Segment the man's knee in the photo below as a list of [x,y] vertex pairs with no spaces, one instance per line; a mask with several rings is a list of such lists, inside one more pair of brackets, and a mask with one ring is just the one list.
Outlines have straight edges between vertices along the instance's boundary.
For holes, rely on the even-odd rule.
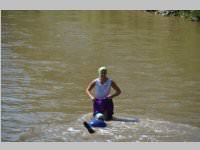
[[106,111],[102,114],[104,114],[104,118],[107,122],[108,121],[112,120],[112,117],[113,113],[111,112]]

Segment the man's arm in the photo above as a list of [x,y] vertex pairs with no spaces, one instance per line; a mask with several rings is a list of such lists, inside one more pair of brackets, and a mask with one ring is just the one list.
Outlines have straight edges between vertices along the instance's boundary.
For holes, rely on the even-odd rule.
[[93,81],[89,83],[88,87],[86,88],[86,92],[88,96],[89,96],[91,100],[94,100],[96,98],[92,95],[91,90],[94,88],[95,84],[95,80],[93,80]]
[[117,84],[112,80],[111,87],[112,85],[112,87],[115,91],[115,93],[109,96],[108,95],[108,99],[111,99],[121,94],[121,90]]

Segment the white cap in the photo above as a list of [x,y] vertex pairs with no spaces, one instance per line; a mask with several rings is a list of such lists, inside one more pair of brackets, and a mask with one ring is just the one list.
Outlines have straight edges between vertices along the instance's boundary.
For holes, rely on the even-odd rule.
[[95,115],[95,119],[100,120],[98,119],[103,119],[104,121],[104,115],[102,113],[98,113]]

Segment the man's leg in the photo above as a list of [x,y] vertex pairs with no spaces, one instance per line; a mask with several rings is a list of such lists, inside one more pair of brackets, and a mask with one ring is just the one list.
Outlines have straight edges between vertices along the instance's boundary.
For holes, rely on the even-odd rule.
[[96,113],[102,113],[103,114],[105,110],[106,106],[106,100],[100,100],[96,99],[93,104],[93,115],[94,117]]
[[107,99],[106,108],[104,112],[104,116],[106,121],[112,120],[113,111],[114,109],[114,105],[112,99]]

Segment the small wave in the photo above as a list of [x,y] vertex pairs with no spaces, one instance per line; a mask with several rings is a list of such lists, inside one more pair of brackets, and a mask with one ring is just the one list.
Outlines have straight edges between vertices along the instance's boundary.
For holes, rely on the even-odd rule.
[[[112,121],[108,121],[107,123],[107,127],[105,128],[94,128],[96,131],[96,137],[101,138],[99,137],[104,136],[106,142],[107,141],[125,141],[150,142],[161,141],[165,142],[170,141],[176,142],[187,141],[200,141],[200,130],[199,128],[184,124],[169,122],[170,121],[153,120],[146,118],[138,118],[130,116],[120,117],[116,116]],[[90,115],[88,114],[84,114],[86,115],[81,116],[79,120],[79,121],[88,119]],[[88,136],[92,136],[90,135],[88,134]],[[87,132],[86,129],[85,132]]]
[[103,128],[94,128],[95,133],[90,135],[83,125],[83,121],[89,121],[93,115],[90,113],[84,114],[75,119],[70,122],[66,122],[66,124],[58,123],[51,124],[38,127],[40,129],[30,129],[26,131],[20,136],[19,141],[51,141],[80,142],[123,142],[172,142],[195,141],[200,141],[200,128],[194,127],[188,125],[170,122],[169,121],[153,120],[146,118],[138,118],[130,116],[118,117],[119,116],[114,117],[119,119],[117,120],[107,121],[107,127]]

